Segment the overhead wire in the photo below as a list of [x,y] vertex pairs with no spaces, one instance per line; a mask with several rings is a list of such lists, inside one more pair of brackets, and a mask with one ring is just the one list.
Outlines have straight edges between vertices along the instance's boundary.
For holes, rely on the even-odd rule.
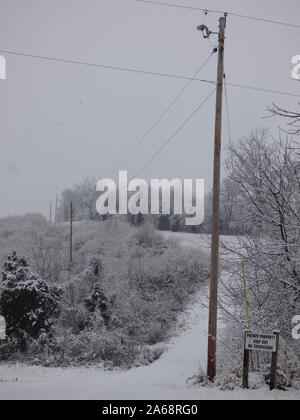
[[135,174],[133,178],[137,177],[146,167],[148,167],[151,162],[169,145],[182,130],[193,118],[200,110],[206,103],[215,92],[217,88],[214,88],[210,93],[197,107],[171,136],[165,142],[142,166]]
[[170,7],[189,10],[207,12],[209,13],[224,14],[226,13],[229,16],[237,17],[245,19],[267,23],[275,24],[288,27],[300,29],[300,25],[292,24],[293,23],[279,21],[262,17],[252,16],[233,12],[229,12],[224,10],[220,10],[208,9],[178,4],[169,3],[160,1],[148,0],[137,0],[138,2],[151,4],[153,5]]
[[[22,52],[18,52],[10,50],[0,49],[1,53],[14,55],[16,56],[20,56],[47,61],[51,61],[72,64],[81,65],[91,67],[100,68],[108,70],[120,71],[125,72],[152,76],[156,77],[182,80],[194,82],[199,82],[216,85],[216,81],[199,78],[191,78],[186,76],[175,74],[142,70],[134,68],[110,65],[92,63],[83,61],[60,58],[48,56],[32,54]],[[259,87],[238,83],[227,83],[228,86],[234,87],[261,92],[272,93],[287,96],[300,98],[300,94]]]
[[215,52],[214,50],[197,70],[192,77],[179,92],[175,97],[168,105],[145,133],[141,139],[131,148],[119,162],[109,173],[108,176],[112,176],[118,169],[121,169],[121,167],[145,141],[157,126],[169,112],[182,96],[187,90],[190,85],[195,79],[207,64]]

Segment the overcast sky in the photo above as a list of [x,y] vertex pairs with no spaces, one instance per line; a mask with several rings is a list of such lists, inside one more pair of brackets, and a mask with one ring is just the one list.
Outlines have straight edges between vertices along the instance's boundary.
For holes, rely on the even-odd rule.
[[[181,80],[160,78],[56,62],[42,61],[3,53],[7,62],[7,80],[0,80],[0,109],[1,115],[0,138],[0,216],[37,212],[47,214],[50,200],[54,201],[56,193],[89,177],[101,178],[107,174],[150,127],[162,111],[187,82]],[[210,45],[195,28],[204,21],[202,12],[150,5],[133,0],[0,0],[0,49],[88,62],[175,74],[191,77],[210,52]],[[291,57],[300,53],[300,29],[229,17],[227,27],[226,56],[226,72],[228,81],[300,94],[300,83],[291,79]],[[211,187],[212,171],[215,95],[176,138],[140,175],[145,178],[156,177],[205,178],[207,188]],[[237,140],[252,129],[267,126],[276,133],[279,122],[275,120],[264,120],[266,106],[274,102],[284,107],[296,108],[297,98],[250,91],[232,87],[228,90],[233,139]],[[211,85],[193,82],[187,92],[146,141],[121,169],[127,169],[132,176],[182,123],[212,89]],[[165,0],[171,3],[218,9],[300,24],[300,0]],[[202,72],[200,77],[216,80],[216,54]],[[213,30],[217,30],[219,15],[209,14],[204,22]],[[229,136],[225,117],[223,143],[224,159]]]

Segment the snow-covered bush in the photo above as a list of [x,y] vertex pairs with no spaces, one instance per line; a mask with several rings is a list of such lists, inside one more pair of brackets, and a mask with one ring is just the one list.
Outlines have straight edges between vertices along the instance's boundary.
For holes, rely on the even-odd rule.
[[70,330],[74,334],[78,334],[87,328],[89,324],[89,315],[85,307],[81,305],[73,306],[63,305],[58,322],[63,330]]
[[34,357],[39,357],[41,362],[54,365],[61,366],[95,363],[103,363],[108,367],[117,367],[128,368],[132,366],[139,353],[139,350],[134,341],[129,340],[127,336],[120,330],[116,330],[112,332],[103,327],[96,330],[90,330],[84,331],[78,334],[74,334],[67,329],[63,334],[57,336],[49,343],[48,348],[51,351],[46,353],[39,352],[38,354],[31,353]]
[[73,305],[82,305],[92,292],[92,291],[96,286],[99,283],[103,280],[103,264],[100,258],[94,256],[92,257],[87,257],[83,270],[79,274],[67,281],[65,289],[66,289],[66,296]]
[[57,289],[51,290],[45,281],[31,271],[25,258],[17,256],[15,252],[7,260],[4,265],[0,302],[0,312],[5,318],[7,325],[7,332],[8,336],[17,338],[24,333],[34,338],[38,338],[42,331],[49,332],[59,313],[59,305],[60,291]]
[[90,296],[85,300],[85,306],[87,310],[91,315],[94,319],[98,319],[98,315],[99,317],[100,315],[103,320],[105,325],[107,325],[109,321],[108,305],[108,301],[100,285],[98,284],[96,285],[95,285]]

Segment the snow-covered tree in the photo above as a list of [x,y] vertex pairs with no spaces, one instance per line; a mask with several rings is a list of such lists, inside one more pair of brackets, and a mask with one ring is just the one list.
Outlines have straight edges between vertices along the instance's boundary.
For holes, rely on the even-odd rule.
[[25,333],[34,338],[39,337],[41,331],[49,332],[53,324],[59,313],[59,305],[60,293],[58,289],[50,289],[45,281],[31,271],[25,258],[18,257],[14,251],[11,257],[10,255],[4,265],[4,270],[2,276],[2,283],[1,287],[2,291],[0,299],[0,314],[5,318],[7,325],[7,332],[9,337],[20,337],[20,334]]
[[253,330],[265,330],[280,329],[287,344],[296,349],[295,343],[291,338],[291,324],[293,316],[299,312],[300,294],[300,170],[299,161],[293,145],[293,139],[289,138],[275,140],[264,131],[260,131],[240,141],[239,145],[232,145],[230,149],[230,157],[227,163],[227,171],[230,180],[233,184],[235,193],[232,199],[233,206],[240,206],[243,210],[244,223],[247,233],[240,238],[240,245],[231,249],[237,257],[233,265],[233,276],[222,283],[221,304],[229,316],[246,326],[245,313],[245,306],[241,273],[241,262],[245,263],[252,326]]
[[108,307],[108,301],[100,285],[98,284],[96,285],[95,285],[90,296],[85,300],[85,305],[89,313],[98,315],[96,314],[99,313],[102,317],[103,319],[105,324],[107,324],[109,320]]

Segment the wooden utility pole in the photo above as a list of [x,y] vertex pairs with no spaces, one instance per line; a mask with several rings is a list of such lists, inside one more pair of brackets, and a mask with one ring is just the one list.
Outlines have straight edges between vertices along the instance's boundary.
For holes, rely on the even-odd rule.
[[73,255],[73,204],[71,201],[70,206],[70,247],[69,264],[69,268],[70,274],[72,273]]
[[58,204],[58,194],[56,194],[55,209],[55,214],[54,221],[55,225],[57,224],[57,220]]
[[52,203],[50,200],[49,209],[49,220],[51,224],[52,222]]
[[224,58],[225,38],[226,16],[220,19],[218,54],[217,96],[216,101],[215,143],[214,160],[213,200],[212,215],[212,230],[211,253],[211,269],[210,292],[209,319],[208,346],[208,360],[207,375],[210,380],[214,381],[216,374],[216,360],[217,338],[217,325],[218,303],[218,287],[219,265],[219,240],[220,196],[221,172],[221,145],[222,123],[223,86],[224,76]]

